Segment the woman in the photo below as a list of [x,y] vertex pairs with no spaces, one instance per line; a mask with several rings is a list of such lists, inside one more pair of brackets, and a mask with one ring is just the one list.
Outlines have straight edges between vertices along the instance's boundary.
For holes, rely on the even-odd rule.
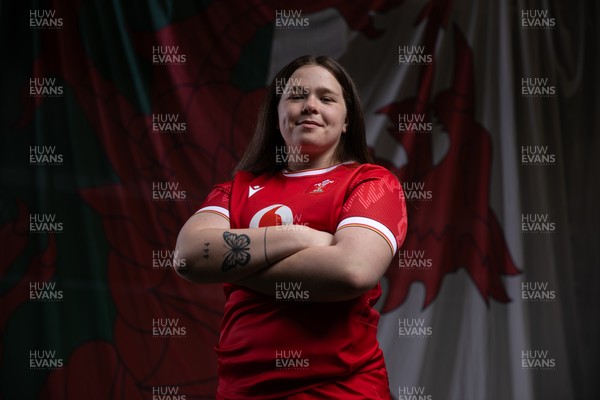
[[255,134],[231,181],[215,186],[199,210],[183,227],[177,240],[175,265],[181,265],[177,272],[190,281],[202,283],[224,282],[226,301],[219,343],[216,348],[219,364],[217,399],[390,399],[388,380],[383,357],[376,338],[379,314],[372,308],[381,293],[379,281],[404,238],[406,230],[406,211],[401,188],[395,176],[383,168],[372,164],[366,145],[363,115],[355,86],[346,71],[332,58],[304,56],[291,62],[278,73],[270,87],[259,116]]

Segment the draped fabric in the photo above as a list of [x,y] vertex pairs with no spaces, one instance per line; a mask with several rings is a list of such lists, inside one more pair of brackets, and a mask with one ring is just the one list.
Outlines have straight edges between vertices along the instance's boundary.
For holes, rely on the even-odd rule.
[[217,379],[215,351],[224,301],[221,285],[196,285],[179,278],[172,269],[173,250],[178,231],[216,183],[226,181],[252,135],[258,107],[275,72],[301,54],[326,54],[339,60],[355,79],[365,110],[368,143],[376,161],[396,174],[405,189],[409,216],[407,238],[384,278],[379,337],[389,371],[390,389],[396,399],[592,399],[598,395],[599,323],[599,174],[599,6],[596,2],[435,0],[425,1],[180,1],[154,0],[123,2],[49,0],[1,3],[2,57],[0,252],[0,398],[80,399],[213,398]]

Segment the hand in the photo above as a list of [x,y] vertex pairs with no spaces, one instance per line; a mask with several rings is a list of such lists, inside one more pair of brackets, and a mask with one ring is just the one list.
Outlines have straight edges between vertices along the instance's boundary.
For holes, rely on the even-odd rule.
[[329,246],[333,245],[334,241],[334,236],[327,232],[314,229],[307,226],[301,225],[292,225],[290,228],[299,230],[303,236],[305,243],[305,247],[316,247]]
[[269,227],[269,232],[272,229],[276,231],[280,231],[293,232],[303,248],[328,246],[333,245],[334,236],[327,232],[314,229],[304,225],[280,225]]
[[311,239],[309,247],[330,246],[334,244],[334,236],[328,232],[315,230],[315,229],[310,228],[310,239]]

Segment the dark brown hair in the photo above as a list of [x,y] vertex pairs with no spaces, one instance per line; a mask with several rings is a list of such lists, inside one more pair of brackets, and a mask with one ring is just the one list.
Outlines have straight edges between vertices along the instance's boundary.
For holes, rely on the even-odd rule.
[[342,135],[334,156],[337,162],[355,161],[359,163],[373,163],[366,143],[364,117],[357,90],[350,76],[340,64],[330,57],[305,55],[295,59],[284,67],[274,78],[270,85],[265,99],[260,109],[254,134],[244,154],[234,170],[234,174],[239,171],[246,171],[256,174],[281,170],[286,165],[278,165],[276,161],[276,147],[286,145],[278,128],[278,105],[281,98],[281,91],[277,89],[277,83],[287,81],[299,67],[310,65],[321,66],[330,72],[340,84],[347,112],[347,124],[346,133]]

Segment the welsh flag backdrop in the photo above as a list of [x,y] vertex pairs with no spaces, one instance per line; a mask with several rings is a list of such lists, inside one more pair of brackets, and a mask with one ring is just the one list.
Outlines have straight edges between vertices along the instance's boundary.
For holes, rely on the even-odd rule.
[[151,399],[155,398],[212,399],[217,384],[215,346],[224,302],[221,285],[193,285],[175,275],[171,260],[177,232],[215,183],[226,181],[252,134],[258,107],[274,74],[292,59],[303,54],[330,55],[345,65],[357,83],[365,111],[369,144],[376,161],[399,176],[407,197],[409,225],[406,241],[384,277],[379,336],[390,375],[390,389],[395,399],[592,399],[598,397],[599,323],[599,162],[600,140],[598,58],[600,8],[596,2],[524,1],[483,2],[474,0],[271,1],[145,0],[110,2],[95,0],[4,1],[0,6],[2,38],[0,250],[0,399]]

